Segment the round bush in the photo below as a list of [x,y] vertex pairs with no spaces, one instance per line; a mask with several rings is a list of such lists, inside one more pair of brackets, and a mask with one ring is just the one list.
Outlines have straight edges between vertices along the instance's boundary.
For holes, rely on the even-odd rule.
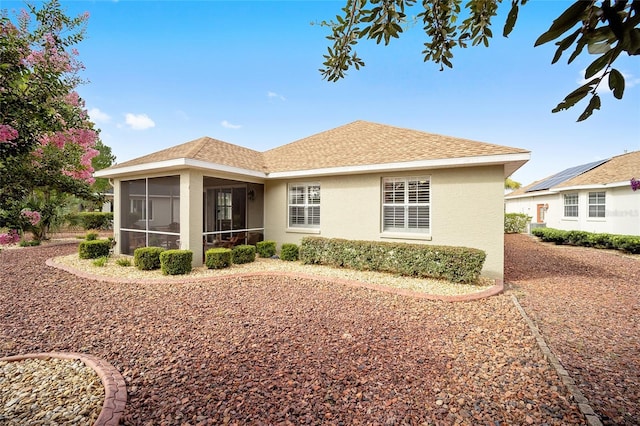
[[86,241],[82,241],[79,246],[79,258],[84,259],[96,259],[104,256],[108,256],[112,245],[109,240],[90,240]]
[[168,250],[161,252],[159,256],[162,272],[166,275],[180,275],[189,273],[192,269],[193,252],[189,250]]
[[143,270],[154,270],[160,268],[160,255],[165,249],[161,247],[139,247],[134,252],[134,264],[138,269]]
[[225,268],[230,266],[232,262],[232,250],[227,248],[211,248],[205,252],[205,264],[208,269],[218,269]]
[[289,243],[284,243],[281,248],[280,259],[287,261],[297,261],[299,258],[299,249],[297,245]]

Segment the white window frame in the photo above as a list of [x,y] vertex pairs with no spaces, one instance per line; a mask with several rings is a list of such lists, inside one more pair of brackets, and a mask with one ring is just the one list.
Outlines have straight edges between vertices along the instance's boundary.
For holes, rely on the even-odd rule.
[[[588,217],[591,219],[602,219],[606,218],[606,191],[594,191],[588,193]],[[592,201],[592,196],[596,199]]]
[[[563,218],[575,219],[579,217],[579,193],[572,193],[570,194],[563,194]],[[575,214],[568,214],[568,210],[575,210]],[[570,198],[572,199],[569,201],[575,201],[569,203],[568,200]]]
[[[319,182],[300,182],[287,184],[287,222],[289,230],[298,228],[314,230],[319,230],[321,222],[321,186]],[[300,213],[295,215],[291,213],[295,209]],[[294,222],[294,218],[302,219]],[[292,192],[295,191],[302,191],[295,194]]]
[[[381,229],[383,234],[389,234],[398,233],[402,235],[410,235],[431,236],[431,183],[430,176],[411,176],[409,177],[387,177],[382,179],[381,186],[382,207],[381,216]],[[396,220],[403,226],[397,226],[387,225],[388,213],[393,210],[394,221]],[[411,194],[413,186],[426,184],[426,193],[418,188],[416,193]],[[420,219],[420,215],[426,212],[426,226],[420,226],[424,218]],[[389,193],[387,184],[391,184],[394,186]],[[416,217],[410,217],[415,211]],[[417,226],[411,226],[413,222]]]

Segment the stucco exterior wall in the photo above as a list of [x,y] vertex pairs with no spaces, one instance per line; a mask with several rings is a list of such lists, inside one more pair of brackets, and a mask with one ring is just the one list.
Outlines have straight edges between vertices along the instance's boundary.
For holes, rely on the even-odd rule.
[[[330,238],[395,241],[440,245],[463,246],[482,249],[488,254],[482,274],[494,278],[502,278],[504,269],[503,224],[504,171],[502,166],[488,166],[451,169],[441,169],[396,173],[331,176],[308,179],[276,180],[265,182],[265,238],[277,241],[278,245],[285,243],[299,243],[305,235],[315,235]],[[411,234],[401,237],[399,233],[387,234],[381,231],[381,181],[383,177],[400,177],[427,176],[431,178],[431,232],[430,236]],[[296,182],[321,183],[321,225],[319,230],[287,229],[287,185]]]

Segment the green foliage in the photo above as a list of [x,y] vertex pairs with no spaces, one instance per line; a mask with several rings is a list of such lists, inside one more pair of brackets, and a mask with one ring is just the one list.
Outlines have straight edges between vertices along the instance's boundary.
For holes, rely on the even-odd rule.
[[127,258],[120,258],[116,260],[116,264],[119,266],[124,267],[130,267],[132,264],[131,260]]
[[484,251],[472,248],[369,241],[353,241],[338,239],[331,239],[316,237],[304,237],[300,249],[300,260],[306,264],[323,264],[338,267],[345,267],[357,270],[367,270],[393,273],[407,276],[442,279],[458,283],[472,283],[479,277],[486,255]]
[[523,233],[527,231],[527,225],[530,221],[531,217],[525,214],[519,213],[506,213],[504,220],[504,231],[506,234],[517,233]]
[[160,253],[159,257],[162,273],[166,275],[179,275],[188,274],[192,269],[193,252],[189,250],[182,250],[177,249],[173,250],[166,250]]
[[106,230],[110,229],[113,218],[113,213],[109,212],[81,212],[77,213],[73,213],[66,215],[66,222],[72,226],[79,226],[86,230]]
[[256,253],[256,247],[252,245],[237,245],[232,250],[232,262],[235,264],[241,264],[253,262],[255,261]]
[[106,266],[108,261],[108,257],[106,256],[102,256],[98,258],[97,258],[92,262],[94,266],[100,267],[104,267]]
[[[398,38],[403,32],[403,27],[421,26],[425,34],[424,62],[430,61],[440,65],[440,70],[453,67],[452,61],[454,49],[482,45],[488,48],[489,40],[493,37],[492,22],[502,4],[500,0],[476,1],[465,2],[463,10],[460,1],[438,0],[419,2],[412,0],[346,0],[346,4],[334,21],[323,21],[319,25],[331,27],[331,34],[326,37],[333,43],[324,56],[322,76],[329,81],[337,81],[344,78],[349,68],[361,69],[366,63],[355,53],[355,47],[360,39],[369,39],[386,45],[394,38]],[[577,1],[568,7],[535,42],[535,47],[565,37],[556,43],[558,47],[551,63],[556,63],[567,49],[575,47],[567,62],[573,62],[587,45],[589,55],[600,55],[585,69],[585,78],[588,82],[568,95],[552,112],[556,112],[573,107],[577,102],[591,95],[588,105],[577,120],[583,121],[602,105],[597,90],[602,82],[606,82],[616,98],[622,99],[625,87],[624,75],[611,66],[622,52],[632,55],[640,55],[640,23],[638,2],[616,1],[612,7],[610,1],[602,1],[599,7],[595,1]],[[512,32],[518,19],[519,9],[528,0],[513,0],[504,25],[502,34],[505,38]],[[408,19],[408,9],[415,6],[419,9],[413,20]]]
[[258,255],[263,258],[270,258],[276,254],[276,242],[271,240],[261,241],[256,243],[256,247]]
[[633,254],[640,254],[640,236],[599,233],[593,233],[582,231],[566,231],[549,228],[535,228],[531,233],[545,242],[552,242],[556,244],[561,244],[591,247],[602,249],[614,249]]
[[290,243],[283,243],[281,249],[280,258],[285,261],[297,261],[299,258],[299,249],[298,245]]
[[508,190],[513,190],[518,189],[522,186],[520,182],[515,181],[510,178],[506,178],[508,179],[505,179],[504,188]]
[[232,250],[227,248],[211,248],[205,252],[205,264],[208,269],[220,269],[228,267],[232,264]]
[[85,240],[89,241],[98,239],[99,234],[95,232],[88,232],[85,236]]
[[19,246],[22,247],[29,247],[38,246],[42,243],[41,242],[40,240],[32,240],[28,241],[26,240],[22,240],[19,242]]
[[112,245],[109,240],[94,240],[86,241],[87,240],[80,242],[79,247],[79,258],[84,259],[95,259],[104,256],[109,256]]
[[160,255],[165,249],[161,247],[140,247],[134,250],[134,264],[138,269],[143,270],[154,270],[160,268]]

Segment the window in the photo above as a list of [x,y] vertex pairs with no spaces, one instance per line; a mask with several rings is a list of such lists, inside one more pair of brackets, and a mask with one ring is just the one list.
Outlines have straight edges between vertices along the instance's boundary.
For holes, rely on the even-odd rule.
[[564,194],[564,217],[579,217],[578,200],[578,194]]
[[[143,221],[147,219],[146,210],[146,206],[145,199],[131,199],[131,204],[130,213],[132,213],[137,220],[143,220]],[[153,220],[153,215],[152,200],[148,200],[149,212],[149,220]]]
[[591,218],[605,218],[605,192],[590,192],[588,196],[588,216]]
[[320,224],[320,185],[316,183],[312,184],[290,184],[288,190],[289,195],[288,200],[289,227],[293,228],[298,227],[319,228]]
[[383,178],[383,231],[425,233],[430,233],[430,181],[428,177],[413,177],[409,178]]

